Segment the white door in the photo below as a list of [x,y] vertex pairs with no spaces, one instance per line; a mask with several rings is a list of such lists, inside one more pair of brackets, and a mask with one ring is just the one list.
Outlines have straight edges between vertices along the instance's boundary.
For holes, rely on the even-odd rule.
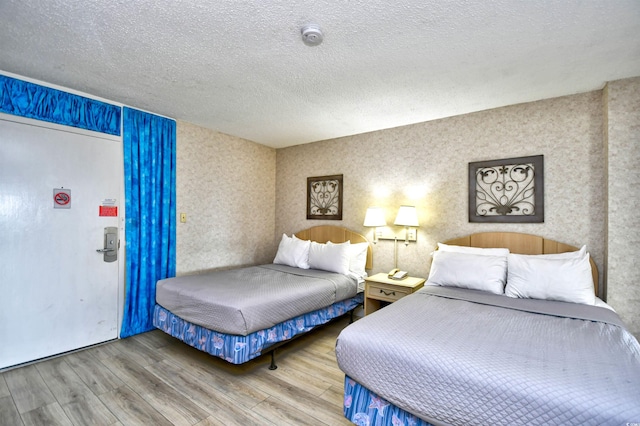
[[[68,131],[62,126],[44,127],[28,120],[21,122],[10,121],[2,116],[0,120],[0,369],[117,338],[118,334],[118,261],[106,263],[96,250],[104,247],[104,227],[119,227],[118,216],[103,216],[115,212],[110,203],[115,202],[114,207],[119,207],[122,182],[122,146],[120,140],[99,137],[90,132],[81,133]],[[63,194],[54,201],[54,189],[70,190],[70,201]]]

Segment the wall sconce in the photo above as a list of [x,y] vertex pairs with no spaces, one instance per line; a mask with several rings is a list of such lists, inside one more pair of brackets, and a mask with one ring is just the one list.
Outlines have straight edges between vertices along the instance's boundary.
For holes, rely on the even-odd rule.
[[[404,226],[406,231],[405,236],[405,246],[408,246],[410,237],[410,228],[419,226],[417,215],[416,207],[414,206],[401,205],[395,220],[394,225]],[[415,239],[414,235],[411,239]]]
[[386,221],[384,217],[384,213],[382,208],[378,207],[369,207],[366,212],[364,221],[363,226],[368,227],[373,227],[373,243],[376,244],[378,239],[378,232],[377,228],[386,226]]

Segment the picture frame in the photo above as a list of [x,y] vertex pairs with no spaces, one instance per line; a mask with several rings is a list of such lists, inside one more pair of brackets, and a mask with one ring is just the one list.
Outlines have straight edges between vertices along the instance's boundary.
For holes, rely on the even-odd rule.
[[544,160],[543,155],[473,162],[469,162],[469,222],[500,223],[539,223],[544,222]]
[[307,219],[320,220],[342,220],[343,202],[343,174],[335,175],[312,177],[307,177]]

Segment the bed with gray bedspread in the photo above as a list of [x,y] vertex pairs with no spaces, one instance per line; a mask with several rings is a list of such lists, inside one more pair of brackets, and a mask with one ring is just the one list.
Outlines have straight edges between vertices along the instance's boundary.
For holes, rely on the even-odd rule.
[[159,281],[156,288],[156,303],[153,314],[153,326],[197,349],[234,364],[241,364],[249,361],[269,350],[272,355],[271,369],[276,368],[272,349],[277,345],[309,331],[355,309],[363,300],[363,294],[358,292],[357,278],[326,271],[295,268],[283,265],[270,264],[215,272],[206,274],[177,277]]
[[268,328],[294,317],[323,308],[357,295],[357,280],[345,275],[315,269],[302,269],[276,264],[267,264],[258,266],[213,272],[208,274],[177,277],[158,281],[156,289],[156,302],[169,311],[186,321],[221,333],[243,336]]
[[339,366],[350,378],[395,406],[435,425],[513,425],[517,424],[620,425],[640,423],[640,346],[613,311],[601,307],[527,299],[514,299],[473,290],[429,286],[349,326],[338,337],[336,352]]

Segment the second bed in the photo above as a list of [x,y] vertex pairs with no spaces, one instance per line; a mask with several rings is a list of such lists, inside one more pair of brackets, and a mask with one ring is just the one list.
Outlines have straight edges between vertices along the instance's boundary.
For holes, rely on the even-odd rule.
[[[318,226],[300,232],[290,239],[283,237],[276,258],[280,263],[269,264],[166,279],[158,282],[153,320],[154,326],[189,345],[234,364],[244,363],[259,356],[279,344],[349,312],[362,303],[361,282],[367,269],[371,268],[371,250],[365,237],[344,228],[329,226]],[[314,242],[312,257],[317,261],[311,265],[296,262],[304,258],[299,247],[310,247]],[[272,358],[271,368],[276,368]]]

